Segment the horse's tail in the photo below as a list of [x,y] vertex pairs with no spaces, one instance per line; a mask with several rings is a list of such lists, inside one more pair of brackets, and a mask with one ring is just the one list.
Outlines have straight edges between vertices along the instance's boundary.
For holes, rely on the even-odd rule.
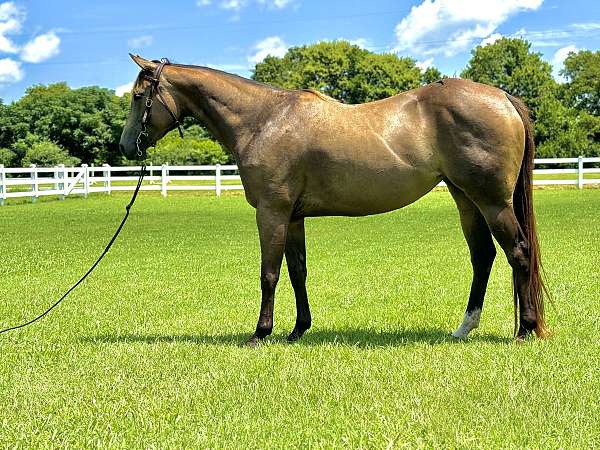
[[[548,337],[552,334],[545,322],[544,311],[544,297],[549,297],[548,292],[543,280],[539,243],[536,228],[536,223],[533,205],[533,172],[535,148],[532,123],[528,109],[524,103],[519,99],[507,94],[508,100],[512,103],[522,120],[525,131],[525,144],[524,155],[513,197],[513,207],[522,232],[527,240],[530,254],[529,287],[529,294],[535,311],[536,321],[535,334],[542,339]],[[515,310],[515,335],[518,328],[518,318],[519,300],[516,285],[516,279],[513,271],[513,291]]]

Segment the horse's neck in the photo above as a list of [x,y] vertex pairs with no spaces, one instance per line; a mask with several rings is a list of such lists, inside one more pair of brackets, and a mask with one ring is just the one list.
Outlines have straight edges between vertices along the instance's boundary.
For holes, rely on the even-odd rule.
[[204,68],[185,69],[184,75],[185,91],[187,99],[187,108],[191,115],[203,122],[216,138],[239,158],[250,140],[260,126],[260,118],[267,116],[277,102],[277,91],[266,86],[225,73]]

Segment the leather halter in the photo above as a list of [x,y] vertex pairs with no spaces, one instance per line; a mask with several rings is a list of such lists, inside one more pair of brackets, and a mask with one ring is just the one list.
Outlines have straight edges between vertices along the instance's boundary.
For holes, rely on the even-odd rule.
[[179,121],[164,99],[159,88],[160,77],[164,66],[171,64],[167,58],[163,58],[159,61],[153,61],[159,64],[151,76],[144,73],[141,76],[150,82],[150,90],[149,94],[146,98],[144,111],[141,122],[141,129],[136,139],[137,154],[139,158],[144,154],[140,148],[142,137],[148,137],[147,124],[150,119],[154,94],[173,119],[182,139],[183,137],[183,132]]

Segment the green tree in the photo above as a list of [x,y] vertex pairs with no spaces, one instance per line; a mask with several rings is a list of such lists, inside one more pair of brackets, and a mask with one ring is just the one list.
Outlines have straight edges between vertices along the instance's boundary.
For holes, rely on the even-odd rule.
[[17,157],[16,153],[9,149],[5,148],[0,148],[0,165],[4,165],[6,167],[12,167],[17,164]]
[[15,142],[26,137],[27,133],[34,133],[43,138],[56,143],[86,163],[95,163],[114,162],[119,159],[118,142],[128,109],[128,97],[116,97],[112,90],[96,87],[88,87],[77,89],[70,89],[64,82],[51,85],[30,87],[22,98],[10,106],[10,117],[2,136]]
[[600,116],[600,51],[581,51],[576,53],[570,53],[564,63],[564,69],[560,72],[566,79],[566,83],[561,86],[561,94],[567,105],[586,111],[594,116]]
[[530,43],[522,39],[514,38],[502,38],[491,44],[476,47],[472,52],[472,56],[466,68],[460,75],[464,78],[498,87],[515,96],[522,98],[531,110],[536,117],[543,97],[554,94],[557,85],[551,74],[552,66],[541,58],[541,54],[530,51]]
[[421,83],[425,85],[442,79],[447,77],[442,75],[442,74],[437,68],[433,67],[428,67],[421,75]]
[[346,103],[355,104],[380,99],[417,87],[421,84],[421,73],[413,59],[399,57],[392,54],[375,54],[343,40],[331,42],[321,42],[311,45],[292,48],[281,58],[270,56],[255,66],[253,79],[287,89],[313,88]]
[[33,164],[43,167],[52,167],[61,164],[68,166],[78,165],[82,162],[77,158],[69,155],[67,151],[51,141],[42,140],[35,143],[27,149],[25,155],[21,161],[22,167],[27,167]]
[[167,163],[177,165],[199,165],[206,164],[210,165],[227,163],[231,161],[230,157],[217,142],[204,137],[205,131],[197,125],[190,128],[190,132],[185,134],[183,140],[176,131],[170,132],[158,142],[156,146],[148,150],[148,159],[154,164],[163,164]]
[[536,152],[537,156],[549,158],[554,157],[595,156],[600,155],[600,146],[593,137],[600,132],[600,120],[584,111],[579,111],[564,105],[558,98],[551,96],[547,96],[542,99],[538,109],[538,115],[535,125],[537,139],[539,143]]

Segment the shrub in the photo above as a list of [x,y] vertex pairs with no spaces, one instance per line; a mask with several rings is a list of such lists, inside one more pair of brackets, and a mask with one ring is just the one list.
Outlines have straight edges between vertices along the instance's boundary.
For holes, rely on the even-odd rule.
[[34,164],[45,167],[52,167],[61,164],[68,166],[80,164],[80,159],[69,155],[67,151],[51,141],[42,140],[34,144],[29,148],[26,151],[21,163],[24,168]]
[[163,138],[155,147],[148,150],[148,159],[154,164],[163,164],[167,163],[175,165],[200,165],[205,164],[209,165],[226,163],[230,161],[230,157],[218,143],[209,139],[192,137],[187,135],[182,139],[176,134],[172,132]]
[[17,157],[16,153],[8,149],[4,148],[0,148],[0,165],[4,165],[6,167],[11,167],[16,163]]

